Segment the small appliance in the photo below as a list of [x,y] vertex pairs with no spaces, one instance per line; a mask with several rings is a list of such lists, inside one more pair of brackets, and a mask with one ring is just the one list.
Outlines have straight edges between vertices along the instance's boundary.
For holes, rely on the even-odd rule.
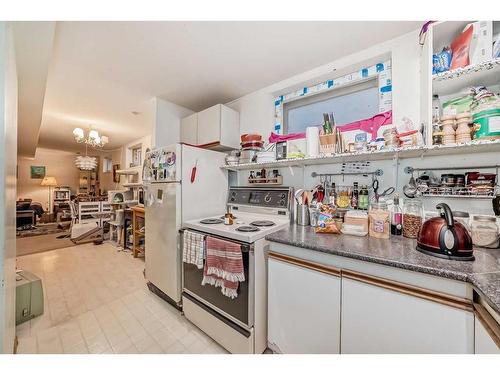
[[453,260],[470,261],[474,260],[472,239],[468,231],[464,225],[454,219],[453,214],[449,206],[444,203],[440,203],[436,207],[440,212],[440,216],[431,218],[424,222],[418,234],[417,241],[417,250],[423,253],[441,258]]

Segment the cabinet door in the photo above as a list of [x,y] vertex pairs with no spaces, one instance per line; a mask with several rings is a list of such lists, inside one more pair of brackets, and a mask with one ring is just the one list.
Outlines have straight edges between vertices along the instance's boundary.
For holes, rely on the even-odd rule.
[[340,294],[341,288],[340,278],[341,277],[274,258],[271,252],[269,256],[268,281],[268,340],[270,348],[281,353],[313,354],[334,353],[339,353],[340,343]]
[[500,324],[487,312],[485,308],[479,305],[476,305],[475,318],[475,354],[500,354]]
[[474,320],[473,313],[462,309],[372,284],[347,278],[343,273],[342,284],[342,316],[341,353],[350,353],[473,353]]
[[198,145],[198,114],[196,113],[182,119],[181,120],[181,142],[193,145]]
[[221,108],[221,105],[216,105],[198,113],[198,145],[205,145],[216,142],[220,141]]

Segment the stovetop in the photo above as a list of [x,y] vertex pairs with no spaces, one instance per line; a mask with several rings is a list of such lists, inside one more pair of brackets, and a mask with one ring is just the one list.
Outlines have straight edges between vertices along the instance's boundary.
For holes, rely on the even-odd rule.
[[187,221],[183,224],[185,228],[201,231],[208,234],[212,234],[240,241],[251,243],[263,238],[267,235],[283,228],[289,225],[289,216],[281,217],[277,215],[270,215],[238,212],[234,220],[232,225],[226,225],[223,223],[205,224],[205,220],[210,219],[220,219],[221,215],[216,215],[212,217]]

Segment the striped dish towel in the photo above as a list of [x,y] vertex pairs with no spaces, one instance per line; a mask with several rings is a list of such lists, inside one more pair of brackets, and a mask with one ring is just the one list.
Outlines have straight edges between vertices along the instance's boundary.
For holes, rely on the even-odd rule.
[[205,236],[201,234],[192,232],[184,229],[183,236],[183,262],[196,265],[198,269],[202,269],[205,255]]
[[237,291],[240,282],[245,281],[242,252],[239,244],[207,236],[206,241],[206,260],[203,275],[202,285],[208,284],[217,287],[221,287],[222,294],[232,299],[238,296]]

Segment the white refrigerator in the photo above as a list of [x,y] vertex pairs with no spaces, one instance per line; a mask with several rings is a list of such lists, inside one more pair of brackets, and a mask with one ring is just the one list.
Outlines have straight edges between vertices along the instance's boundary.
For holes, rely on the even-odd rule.
[[228,180],[227,171],[219,168],[225,164],[225,158],[226,154],[181,144],[175,144],[170,146],[150,151],[145,156],[143,168],[143,180],[145,192],[145,274],[150,289],[177,307],[181,306],[181,283],[182,253],[179,231],[185,221],[211,216],[224,214],[228,190]]

